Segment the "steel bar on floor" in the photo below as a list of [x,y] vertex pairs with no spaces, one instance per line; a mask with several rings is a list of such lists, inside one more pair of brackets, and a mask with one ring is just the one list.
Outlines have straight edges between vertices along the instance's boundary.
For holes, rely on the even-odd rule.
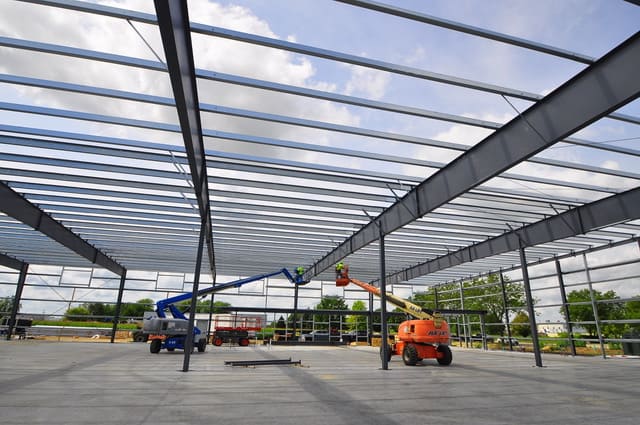
[[230,366],[242,366],[246,367],[250,366],[271,365],[301,365],[301,361],[292,361],[290,357],[289,359],[284,359],[262,360],[254,360],[232,361],[225,361],[224,364]]

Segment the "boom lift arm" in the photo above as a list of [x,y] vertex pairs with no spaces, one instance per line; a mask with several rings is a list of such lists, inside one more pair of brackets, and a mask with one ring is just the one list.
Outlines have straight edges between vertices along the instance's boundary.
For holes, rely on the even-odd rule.
[[[280,274],[284,274],[290,282],[299,285],[303,285],[309,282],[303,280],[301,274],[296,273],[295,278],[285,267],[277,271],[260,274],[230,282],[220,284],[207,288],[198,291],[197,296],[203,297],[211,293],[215,293],[233,287],[239,287],[245,284],[266,278],[275,276]],[[192,293],[185,293],[174,297],[160,300],[156,303],[156,312],[160,318],[167,318],[165,311],[167,308],[174,318],[183,319],[187,319],[185,315],[177,308],[176,304],[183,301],[192,299]]]
[[[163,347],[172,352],[176,348],[185,349],[188,319],[175,304],[192,298],[193,293],[185,293],[177,296],[157,301],[155,315],[146,316],[143,325],[143,332],[150,335],[151,344],[150,349],[151,353],[158,353]],[[285,268],[273,272],[260,274],[206,288],[198,291],[197,296],[201,297],[233,287],[239,287],[251,282],[281,274],[285,275],[289,281],[296,285],[304,285],[310,281],[303,280],[304,269],[297,267],[295,277]],[[194,335],[193,344],[200,352],[204,352],[207,341],[206,335],[196,326],[193,331]],[[171,317],[167,317],[166,310],[170,311]]]
[[[386,298],[387,302],[391,303],[406,313],[417,319],[426,320],[443,321],[442,317],[436,312],[431,312],[423,310],[421,307],[411,302],[393,294],[387,293]],[[380,289],[357,279],[349,277],[348,272],[348,265],[342,265],[342,268],[339,264],[336,268],[336,286],[347,286],[350,282],[379,297],[381,297]]]
[[[436,312],[424,310],[419,306],[393,294],[386,294],[386,300],[410,315],[416,319],[403,321],[398,327],[398,333],[392,340],[383,342],[381,346],[381,356],[386,355],[389,361],[392,355],[401,355],[405,364],[411,366],[415,365],[423,359],[430,358],[436,359],[439,364],[445,366],[450,364],[452,360],[452,353],[448,346],[450,336],[447,322]],[[336,286],[346,286],[350,283],[357,285],[368,292],[380,297],[381,295],[380,289],[359,280],[349,277],[348,266],[338,262],[336,266]],[[388,350],[383,349],[384,345],[388,345]]]

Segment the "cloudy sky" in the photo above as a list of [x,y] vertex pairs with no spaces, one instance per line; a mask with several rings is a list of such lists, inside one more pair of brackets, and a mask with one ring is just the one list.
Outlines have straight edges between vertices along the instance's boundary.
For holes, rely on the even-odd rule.
[[[302,44],[542,95],[554,89],[586,66],[579,63],[528,50],[331,1],[248,1],[218,2],[199,0],[189,2],[190,18],[194,22]],[[500,96],[268,48],[194,34],[195,59],[197,68],[442,112],[503,124],[532,103],[510,98],[511,105]],[[639,30],[640,8],[621,0],[461,1],[396,1],[393,5],[597,58]],[[199,101],[215,106],[230,107],[372,129],[468,145],[476,144],[490,133],[488,129],[386,112],[199,80]],[[63,45],[155,61],[164,55],[156,26],[6,0],[0,6],[0,35]],[[0,72],[169,97],[171,93],[166,74],[153,71],[124,69],[114,65],[46,55],[46,66],[34,66],[32,52],[0,48]],[[280,124],[260,122],[204,112],[202,120],[205,128],[306,143],[310,145],[339,147],[446,163],[461,152]],[[123,116],[160,122],[178,123],[173,108],[158,106],[141,107],[133,102],[95,100],[87,96],[0,84],[0,92],[5,101]],[[340,165],[366,169],[380,167],[377,162],[297,150],[246,144],[208,137],[205,144],[210,149]],[[558,145],[540,155],[614,169],[637,169],[637,159],[609,153],[605,155],[574,146]],[[638,130],[633,126],[604,119],[575,135],[591,141],[637,145]],[[585,173],[575,173],[524,163],[512,171],[581,181]],[[150,132],[103,124],[84,124],[89,132],[147,139]],[[384,171],[424,178],[435,170],[431,168],[389,163]],[[145,0],[99,2],[107,5],[154,13],[152,2]],[[15,124],[33,124],[34,116],[4,112],[3,116]],[[152,140],[180,144],[177,135],[156,131]],[[597,182],[606,186],[631,184],[599,175]],[[65,130],[79,123],[59,119],[51,126]],[[638,101],[619,111],[640,116]]]
[[[456,32],[360,9],[337,2],[321,0],[218,1],[189,1],[189,11],[192,22],[284,40],[542,95],[549,93],[587,65]],[[532,103],[510,98],[510,104],[499,95],[483,93],[293,53],[194,34],[194,54],[197,68],[431,110],[504,124]],[[389,4],[598,58],[640,29],[640,8],[622,0],[501,0],[434,0],[394,1]],[[490,130],[442,121],[419,119],[413,117],[199,80],[199,96],[202,103],[372,129],[472,146],[487,136]],[[0,1],[0,36],[69,46],[154,61],[165,58],[156,26],[6,0]],[[168,97],[172,93],[165,73],[139,69],[134,71],[117,66],[49,55],[34,64],[33,53],[0,47],[0,72]],[[460,152],[356,136],[206,113],[202,116],[204,128],[305,143],[380,153],[443,163],[452,160]],[[177,124],[174,108],[117,101],[96,102],[91,97],[0,83],[1,101],[111,115]],[[298,150],[251,145],[210,137],[205,140],[208,149],[361,168],[425,178],[436,169],[389,163],[385,170],[378,170],[375,162]],[[637,157],[598,152],[573,146],[559,145],[540,154],[547,157],[612,169],[640,170]],[[179,135],[161,131],[150,132],[119,126],[74,122],[52,118],[48,128],[146,140],[181,145]],[[587,140],[637,148],[640,142],[638,127],[604,118],[575,135]],[[550,169],[535,164],[521,164],[513,172],[577,181],[588,179],[584,172]],[[96,3],[154,14],[153,3],[148,0],[100,1]],[[0,120],[17,125],[36,125],[34,115],[0,111]],[[519,190],[564,190],[563,195],[585,198],[589,195],[573,190],[501,182]],[[634,182],[597,174],[591,183],[621,189]],[[640,102],[636,101],[618,111],[640,117]]]

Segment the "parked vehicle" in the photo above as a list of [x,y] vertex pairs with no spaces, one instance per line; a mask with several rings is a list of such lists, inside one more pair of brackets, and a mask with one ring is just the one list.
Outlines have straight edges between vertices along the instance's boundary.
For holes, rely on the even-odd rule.
[[300,337],[300,341],[308,342],[312,341],[313,342],[319,342],[321,341],[326,342],[330,341],[330,337],[335,335],[326,330],[315,330],[308,333],[303,333]]
[[[504,345],[508,345],[509,343],[509,337],[500,337],[495,341]],[[515,346],[519,345],[519,341],[516,338],[512,337],[511,338],[511,345]]]
[[[156,302],[156,312],[146,312],[143,321],[143,332],[149,336],[151,353],[158,353],[163,349],[170,351],[177,349],[187,349],[188,319],[177,307],[177,303],[191,299],[194,293],[186,293]],[[302,279],[302,273],[296,272],[295,278],[286,268],[273,272],[267,273],[212,286],[198,291],[197,296],[203,296],[229,288],[238,287],[251,282],[280,274],[284,274],[290,282],[296,285],[303,285],[309,282]],[[198,352],[204,352],[207,344],[207,337],[196,324],[193,329],[192,349],[197,348]],[[214,333],[213,345],[220,345],[226,339],[234,338],[240,345],[248,345],[249,340],[246,335],[232,334],[227,333],[217,339]],[[166,309],[172,317],[167,317]]]
[[[392,355],[402,356],[404,364],[408,366],[414,366],[423,359],[435,359],[441,366],[449,366],[452,361],[452,354],[448,345],[450,337],[448,324],[438,313],[425,311],[419,306],[409,301],[392,294],[386,293],[386,301],[394,305],[416,319],[402,322],[398,327],[398,334],[386,342],[388,349],[384,351],[384,345],[381,345],[381,355],[386,354],[388,362]],[[343,287],[353,283],[368,292],[380,297],[380,289],[354,278],[348,276],[348,266],[340,262],[336,267],[336,286]]]
[[342,341],[347,343],[356,342],[367,342],[368,340],[368,331],[364,330],[362,331],[352,331],[342,334]]

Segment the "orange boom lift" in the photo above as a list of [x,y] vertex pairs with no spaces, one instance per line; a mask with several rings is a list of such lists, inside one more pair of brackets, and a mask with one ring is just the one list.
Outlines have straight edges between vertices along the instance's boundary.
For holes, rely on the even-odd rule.
[[[423,359],[436,359],[439,364],[445,366],[452,363],[452,354],[448,345],[450,337],[448,324],[438,313],[425,311],[419,306],[392,294],[386,294],[386,300],[416,319],[402,322],[399,326],[397,335],[393,338],[389,338],[388,361],[392,355],[401,355],[405,365],[413,366]],[[380,297],[380,289],[371,285],[350,277],[348,273],[348,266],[341,263],[336,266],[336,286],[346,286],[352,283],[373,294]]]

